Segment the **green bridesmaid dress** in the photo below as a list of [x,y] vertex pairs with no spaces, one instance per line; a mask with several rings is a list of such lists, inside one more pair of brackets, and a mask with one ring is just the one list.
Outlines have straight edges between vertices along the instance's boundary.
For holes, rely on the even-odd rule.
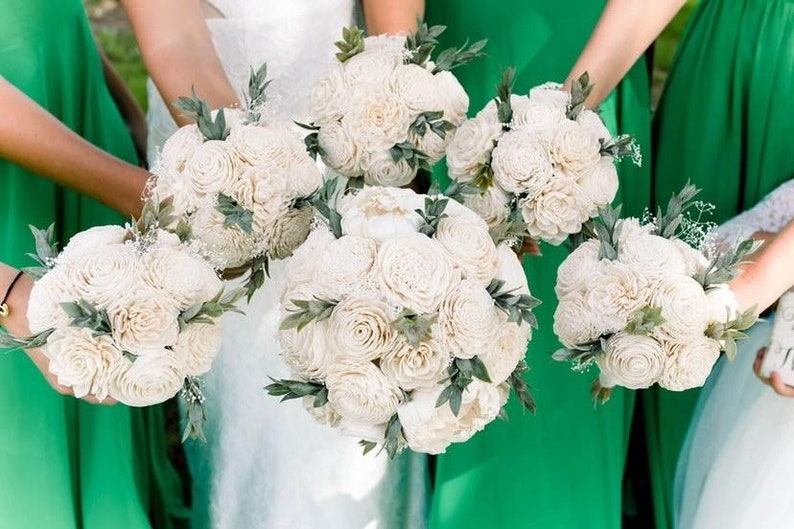
[[[177,514],[178,501],[172,501],[175,483],[165,459],[162,411],[132,409],[119,405],[111,407],[92,406],[54,392],[23,351],[0,352],[0,526],[9,528],[88,529],[170,527],[169,513]],[[106,88],[101,63],[80,0],[4,0],[0,5],[0,74],[76,132],[103,149],[134,163],[137,157],[124,124]],[[34,250],[29,225],[44,227],[55,221],[61,242],[78,231],[95,225],[124,222],[123,218],[103,206],[0,159],[0,260],[19,267],[33,264],[24,254]]]
[[[791,107],[794,94],[794,0],[701,0],[681,41],[654,121],[654,200],[663,203],[689,180],[702,189],[700,198],[717,206],[713,221],[720,223],[752,206],[767,193],[794,175],[794,145],[791,140]],[[698,390],[676,393],[655,389],[643,394],[657,525],[661,529],[671,527],[671,496],[677,459],[698,395]]]
[[[530,344],[527,357],[531,370],[526,376],[537,402],[537,415],[524,414],[514,398],[508,404],[509,421],[495,421],[466,444],[454,445],[438,458],[430,525],[434,529],[498,528],[509,529],[594,529],[621,527],[622,482],[633,404],[632,392],[617,390],[606,405],[594,407],[589,391],[594,372],[587,375],[572,372],[569,365],[553,361],[550,355],[560,346],[551,329],[555,303],[554,286],[557,268],[568,252],[564,247],[542,246],[543,257],[526,257],[525,266],[531,290],[543,303],[536,311],[540,325]],[[516,92],[526,92],[530,87],[550,80],[562,82],[588,39],[604,5],[604,1],[575,0],[564,9],[553,0],[495,0],[487,3],[473,0],[427,0],[427,22],[449,27],[443,38],[443,45],[459,45],[466,39],[488,38],[487,55],[454,71],[471,97],[470,113],[476,112],[491,99],[503,68],[516,65]],[[634,134],[647,152],[650,144],[650,111],[648,73],[644,61],[637,63],[621,85],[602,106],[602,114],[611,130]],[[650,202],[650,179],[647,161],[641,169],[626,161],[622,162],[620,195],[615,201],[625,203],[625,213],[639,215]]]

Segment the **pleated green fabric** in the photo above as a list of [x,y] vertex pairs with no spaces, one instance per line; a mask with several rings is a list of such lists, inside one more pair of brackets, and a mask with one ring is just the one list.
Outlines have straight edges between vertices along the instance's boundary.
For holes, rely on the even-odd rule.
[[[179,514],[178,486],[165,456],[162,410],[158,407],[146,410],[92,406],[54,392],[22,351],[0,353],[0,526],[9,528],[88,529],[126,528],[147,529],[155,519],[157,527],[170,527],[170,513]],[[125,126],[105,86],[102,67],[80,0],[4,0],[0,5],[0,74],[79,134],[100,147],[133,163],[137,157]],[[25,255],[34,249],[28,224],[44,228],[55,221],[61,242],[76,232],[95,225],[125,222],[121,216],[99,204],[0,159],[0,260],[19,267],[33,264]]]
[[[525,267],[533,294],[544,301],[536,311],[541,328],[535,332],[526,357],[532,370],[526,377],[538,402],[536,416],[523,413],[514,398],[508,403],[509,422],[496,421],[466,444],[454,445],[439,457],[430,524],[431,529],[505,528],[572,529],[620,528],[621,522],[621,488],[634,394],[618,390],[607,405],[595,408],[589,394],[592,376],[572,372],[568,365],[552,361],[551,354],[560,347],[552,331],[556,269],[567,254],[565,247],[542,246],[543,257],[527,257]],[[516,65],[516,92],[526,92],[531,86],[548,81],[563,81],[592,31],[605,2],[578,0],[562,8],[558,2],[505,0],[482,2],[471,0],[427,0],[427,22],[449,26],[443,37],[444,46],[459,45],[466,39],[488,38],[487,56],[454,71],[471,97],[470,115],[494,97],[494,88],[504,67]],[[647,152],[650,146],[650,108],[647,70],[642,60],[602,107],[602,114],[611,130],[634,134]],[[641,169],[626,161],[620,165],[621,187],[617,202],[624,202],[626,213],[639,215],[650,203],[650,175],[647,161]],[[443,171],[434,176],[444,182]]]
[[[700,198],[717,206],[713,220],[721,222],[750,207],[785,180],[794,177],[794,150],[791,139],[791,102],[794,95],[794,0],[703,0],[693,15],[680,43],[654,122],[654,193],[656,202],[664,203],[689,180],[702,189]],[[657,526],[661,529],[672,527],[672,492],[676,463],[698,395],[698,390],[676,393],[653,389],[643,395]]]

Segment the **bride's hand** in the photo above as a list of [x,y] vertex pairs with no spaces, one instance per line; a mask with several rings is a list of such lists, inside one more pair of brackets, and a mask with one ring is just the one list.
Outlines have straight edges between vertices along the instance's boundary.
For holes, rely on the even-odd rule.
[[[27,310],[27,305],[33,283],[30,277],[26,275],[21,275],[6,298],[9,309],[8,317],[0,318],[0,324],[14,336],[29,336],[31,333],[28,327],[26,316]],[[56,377],[49,371],[49,359],[41,349],[26,349],[25,352],[41,373],[50,386],[57,392],[63,395],[74,396],[73,390],[69,387],[59,384]],[[4,265],[0,265],[0,277],[4,278],[1,284],[8,285],[16,275],[16,271]],[[100,402],[94,397],[86,396],[82,400],[93,404],[112,405],[116,403],[113,399],[107,398]]]
[[783,382],[779,372],[772,372],[770,379],[762,376],[760,371],[764,356],[766,352],[766,348],[762,348],[758,352],[755,360],[753,366],[754,371],[757,377],[765,384],[771,387],[779,395],[787,397],[794,397],[794,387],[788,385]]

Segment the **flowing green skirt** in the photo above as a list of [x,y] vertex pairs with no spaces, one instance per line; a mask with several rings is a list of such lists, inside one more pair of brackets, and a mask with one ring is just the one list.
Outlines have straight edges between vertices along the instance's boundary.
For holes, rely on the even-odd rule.
[[[791,140],[791,106],[794,95],[794,0],[703,0],[693,16],[681,41],[654,123],[654,193],[656,202],[664,203],[689,180],[702,189],[700,198],[717,206],[713,221],[721,222],[752,206],[767,193],[794,175],[794,146]],[[698,390],[676,393],[657,389],[644,392],[643,397],[657,524],[660,529],[671,527],[671,496],[676,463],[698,395]]]
[[[174,511],[179,504],[163,499],[168,496],[159,483],[175,484],[165,459],[163,423],[161,409],[139,410],[122,406],[106,407],[92,406],[54,392],[23,351],[0,353],[0,526],[9,528],[88,529],[126,528],[169,527],[166,510]],[[0,74],[86,139],[128,161],[137,159],[125,126],[106,89],[99,57],[80,0],[4,0],[0,6]],[[125,219],[99,204],[0,159],[0,260],[18,266],[29,266],[33,263],[24,255],[34,247],[28,224],[44,228],[55,221],[61,242],[74,233],[98,224],[121,223]]]
[[[621,524],[622,482],[634,394],[618,390],[607,405],[595,408],[588,392],[594,374],[573,373],[569,365],[552,361],[551,354],[560,347],[552,331],[556,269],[567,254],[566,248],[542,245],[543,257],[528,257],[525,264],[531,291],[544,302],[536,311],[540,327],[534,334],[526,357],[532,371],[526,376],[537,402],[537,415],[524,414],[514,398],[508,405],[509,422],[496,421],[465,444],[453,445],[438,461],[430,525],[435,529],[497,528],[582,529],[619,528]],[[504,67],[516,65],[516,92],[526,92],[531,86],[548,81],[563,81],[591,33],[604,3],[579,0],[563,9],[558,2],[544,0],[532,2],[504,0],[481,2],[470,0],[428,0],[427,22],[449,26],[444,36],[444,47],[462,44],[464,40],[488,38],[487,56],[454,71],[471,97],[470,115],[494,97],[494,88]],[[647,152],[650,146],[650,110],[648,77],[644,61],[634,66],[627,78],[602,107],[602,114],[611,130],[634,134]],[[622,163],[620,197],[628,214],[640,214],[650,202],[650,179],[647,161],[641,169],[626,161]]]

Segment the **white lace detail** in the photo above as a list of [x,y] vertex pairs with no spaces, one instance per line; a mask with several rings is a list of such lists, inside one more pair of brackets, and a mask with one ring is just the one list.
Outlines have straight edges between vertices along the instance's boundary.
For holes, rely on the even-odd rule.
[[716,231],[717,239],[722,242],[731,243],[750,236],[757,231],[779,232],[790,220],[794,219],[794,180],[789,180],[778,187],[752,208],[742,213],[721,225]]
[[[193,481],[193,529],[315,529],[320,527],[354,529],[420,529],[426,525],[427,472],[425,456],[406,454],[391,463],[385,454],[363,456],[355,438],[343,437],[338,431],[318,424],[300,408],[300,402],[280,403],[262,390],[270,376],[287,378],[290,374],[281,358],[277,337],[279,295],[283,287],[284,262],[271,263],[271,277],[245,309],[247,316],[231,315],[224,317],[224,345],[211,371],[205,378],[208,419],[206,444],[190,443],[186,446]],[[332,58],[333,43],[354,18],[354,0],[211,0],[211,4],[226,17],[206,20],[226,72],[234,87],[245,87],[250,69],[267,60],[269,77],[273,79],[267,95],[289,118],[300,119],[306,113],[311,86]],[[149,161],[153,162],[158,149],[177,128],[152,82],[148,83],[150,107]]]

